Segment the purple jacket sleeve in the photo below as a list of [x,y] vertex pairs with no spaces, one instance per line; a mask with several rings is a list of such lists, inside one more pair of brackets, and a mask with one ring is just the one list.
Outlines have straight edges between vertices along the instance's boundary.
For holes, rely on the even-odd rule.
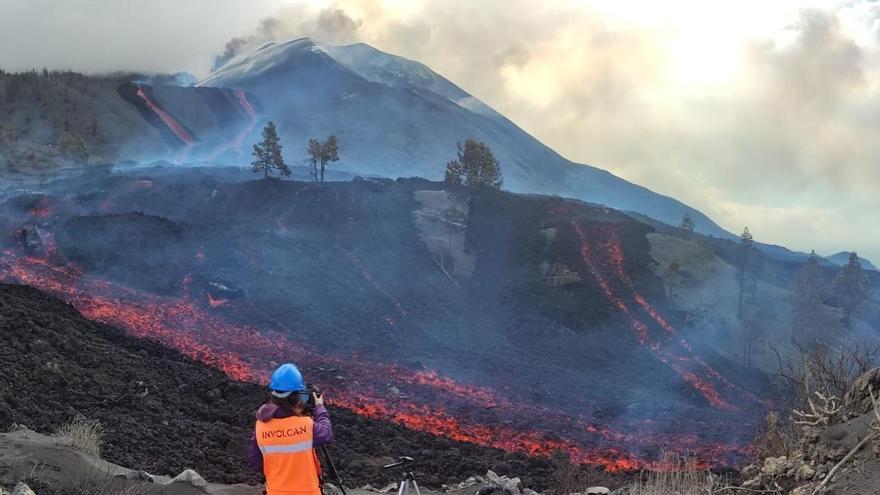
[[255,433],[250,440],[249,451],[249,463],[252,469],[258,472],[263,473],[263,458],[262,453],[257,443]]
[[333,434],[332,427],[329,415],[326,409],[323,405],[319,405],[315,408],[313,434],[313,446],[318,446],[330,443],[333,439]]

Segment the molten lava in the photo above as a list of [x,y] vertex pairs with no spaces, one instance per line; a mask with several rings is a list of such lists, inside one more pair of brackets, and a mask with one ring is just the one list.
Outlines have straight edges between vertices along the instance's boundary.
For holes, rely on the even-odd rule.
[[222,143],[214,149],[208,158],[213,159],[219,156],[230,149],[234,150],[238,153],[241,153],[245,140],[251,133],[256,126],[258,119],[258,114],[248,99],[246,93],[242,90],[238,89],[230,90],[224,89],[222,93],[238,107],[244,121],[243,125],[236,133],[230,141]]
[[172,116],[165,111],[148,96],[142,84],[137,86],[136,96],[141,99],[144,103],[181,142],[186,147],[190,147],[196,143],[194,136],[179,122]]
[[245,139],[253,130],[257,123],[258,119],[257,114],[247,97],[247,94],[242,90],[236,89],[232,91],[236,101],[246,117],[246,123],[236,135],[231,146],[240,153]]
[[30,210],[30,216],[37,218],[46,218],[50,217],[53,213],[53,209],[49,205],[45,205],[41,203]]
[[[617,228],[614,224],[593,225],[590,230],[574,219],[571,223],[580,241],[582,260],[608,300],[621,311],[640,343],[656,354],[659,360],[668,366],[690,386],[704,397],[713,407],[724,410],[734,409],[733,403],[740,403],[741,398],[753,403],[757,400],[752,394],[744,392],[722,377],[720,373],[694,354],[692,347],[684,338],[677,338],[675,329],[638,293],[624,269],[624,258]],[[731,401],[723,396],[718,389],[722,389],[728,394],[737,396]],[[596,243],[597,249],[590,243]]]
[[215,308],[225,305],[229,303],[229,299],[217,298],[213,297],[209,292],[207,295],[207,301],[210,307]]
[[[23,256],[14,250],[6,250],[0,258],[0,279],[33,286],[66,299],[88,318],[123,328],[135,336],[154,339],[189,356],[219,368],[234,379],[262,382],[276,363],[294,360],[319,379],[338,405],[369,417],[395,421],[411,428],[456,440],[547,457],[557,451],[565,452],[575,461],[601,466],[610,471],[660,467],[651,460],[659,449],[695,452],[707,465],[727,464],[731,454],[743,454],[744,447],[707,443],[693,435],[651,434],[645,425],[633,425],[631,430],[641,433],[626,434],[597,426],[588,419],[502,397],[488,388],[462,384],[431,371],[411,371],[395,364],[372,362],[360,356],[338,357],[323,355],[290,339],[286,329],[263,330],[243,325],[234,325],[208,313],[190,297],[178,298],[161,297],[88,276],[73,265],[58,265],[47,259]],[[536,430],[529,418],[542,418],[541,428]],[[191,279],[186,275],[182,284],[188,288]]]

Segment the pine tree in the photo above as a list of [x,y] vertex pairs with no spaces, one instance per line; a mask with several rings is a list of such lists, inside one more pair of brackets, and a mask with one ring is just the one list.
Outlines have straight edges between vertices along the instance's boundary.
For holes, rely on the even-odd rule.
[[291,170],[284,161],[282,155],[282,149],[275,125],[272,121],[269,121],[262,132],[263,139],[260,143],[254,144],[252,155],[255,157],[252,163],[254,173],[264,172],[264,178],[268,178],[271,169],[279,170],[280,175],[285,176],[291,176]]
[[738,317],[742,318],[743,310],[743,302],[745,287],[745,277],[749,260],[752,254],[754,241],[753,237],[748,228],[746,227],[741,235],[739,269],[739,284],[738,305],[738,309],[737,313]]
[[695,228],[695,224],[691,217],[689,213],[685,213],[680,224],[679,228],[686,232],[694,232]]
[[867,298],[868,290],[868,281],[863,271],[857,254],[853,251],[849,257],[848,263],[841,268],[834,281],[833,286],[834,295],[837,302],[843,310],[843,322],[845,327],[849,328],[852,312]]
[[501,188],[502,182],[502,176],[499,162],[495,158],[488,145],[468,138],[463,146],[458,143],[458,159],[447,163],[445,178],[446,182],[452,184],[463,184],[472,189],[488,188],[497,190]]

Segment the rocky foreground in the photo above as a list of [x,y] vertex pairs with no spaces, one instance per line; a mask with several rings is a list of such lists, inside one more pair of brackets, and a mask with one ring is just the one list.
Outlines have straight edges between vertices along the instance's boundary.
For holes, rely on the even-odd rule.
[[[263,486],[242,484],[227,485],[207,482],[196,470],[186,469],[172,477],[152,474],[145,471],[132,470],[103,460],[82,450],[67,438],[40,434],[20,425],[13,425],[11,432],[0,434],[0,495],[69,494],[162,494],[173,495],[196,494],[221,495],[258,495],[263,493]],[[484,476],[474,476],[451,486],[443,485],[440,490],[428,488],[421,490],[427,495],[443,492],[458,495],[538,495],[535,491],[524,487],[521,479],[501,476],[490,470]],[[354,495],[382,495],[396,491],[397,483],[393,482],[380,489],[368,485],[346,492]],[[340,490],[331,484],[325,486],[325,493],[340,494]],[[608,493],[607,489],[597,487],[587,492],[596,494]]]
[[880,492],[880,368],[874,368],[858,378],[843,398],[838,398],[813,392],[806,408],[792,416],[798,421],[790,433],[779,430],[770,432],[767,446],[783,455],[769,455],[756,464],[745,467],[742,472],[742,490],[757,493],[774,493],[796,495],[837,494],[846,495],[875,495]]

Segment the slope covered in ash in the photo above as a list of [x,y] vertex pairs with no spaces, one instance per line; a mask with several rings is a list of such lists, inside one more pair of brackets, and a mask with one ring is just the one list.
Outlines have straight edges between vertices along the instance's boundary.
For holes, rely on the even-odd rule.
[[[251,433],[253,412],[266,396],[261,386],[233,381],[219,371],[150,340],[134,339],[115,328],[84,319],[72,306],[29,287],[0,285],[0,431],[16,422],[49,434],[78,414],[102,421],[106,434],[102,457],[114,463],[156,474],[173,475],[191,467],[213,482],[258,482],[261,477],[247,466],[247,441]],[[381,421],[365,419],[330,405],[337,440],[330,451],[349,484],[384,484],[391,480],[378,466],[395,455],[408,454],[421,458],[417,469],[423,481],[435,486],[455,477],[461,479],[492,467],[523,475],[531,486],[549,486],[549,463],[418,433]]]
[[112,175],[65,181],[57,194],[10,197],[3,206],[2,228],[8,235],[0,264],[3,279],[37,286],[68,299],[88,317],[117,325],[133,334],[155,339],[241,379],[259,381],[278,362],[293,359],[307,366],[340,403],[364,416],[390,420],[420,431],[517,452],[549,455],[560,449],[576,460],[618,470],[648,466],[661,449],[694,450],[709,464],[735,463],[749,441],[766,392],[761,377],[708,349],[699,333],[678,329],[682,317],[667,306],[661,282],[652,274],[647,226],[613,210],[555,198],[489,192],[474,196],[424,180],[368,181],[319,185],[277,180],[225,182],[202,170],[163,176]]
[[300,160],[307,138],[336,133],[343,146],[345,159],[334,167],[357,174],[442,179],[443,164],[455,157],[455,144],[471,137],[488,143],[501,161],[505,171],[505,187],[513,191],[560,195],[608,205],[616,209],[637,211],[675,226],[686,212],[695,219],[698,231],[723,236],[729,235],[706,216],[674,199],[658,194],[592,166],[573,163],[559,155],[497,112],[421,63],[385,53],[364,44],[333,46],[306,38],[268,44],[233,59],[200,82],[200,86],[244,88],[266,103],[265,116],[278,123],[283,138],[294,145],[286,149],[289,162]]

